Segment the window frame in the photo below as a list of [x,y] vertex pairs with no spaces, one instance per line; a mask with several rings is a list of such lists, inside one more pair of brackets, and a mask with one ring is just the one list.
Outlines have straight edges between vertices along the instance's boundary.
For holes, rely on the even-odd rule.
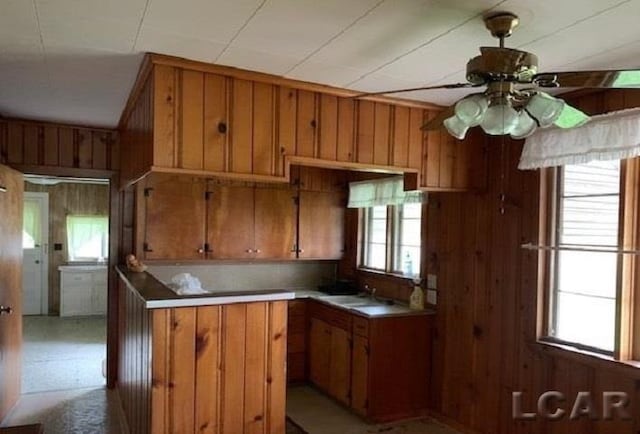
[[[67,249],[66,254],[68,263],[91,263],[100,262],[101,257],[103,261],[108,261],[109,251],[110,223],[109,215],[99,215],[77,214],[68,214],[66,217],[65,226]],[[79,218],[106,219],[106,231],[104,235],[106,237],[101,244],[101,251],[106,255],[99,257],[95,257],[75,256],[72,258],[71,244],[70,239],[71,235],[68,230],[70,220],[75,218]]]
[[[555,304],[554,289],[557,285],[557,252],[553,249],[538,251],[539,272],[538,277],[538,302],[537,341],[543,344],[554,344],[566,351],[592,354],[628,364],[636,364],[640,359],[640,256],[631,254],[620,254],[617,260],[615,330],[613,352],[578,343],[566,342],[551,335],[554,320],[552,314]],[[620,174],[618,232],[618,249],[640,251],[640,158],[620,160]],[[540,170],[540,192],[539,245],[557,247],[559,224],[560,189],[562,185],[562,169],[558,167]]]
[[367,260],[369,252],[369,230],[371,223],[372,208],[366,208],[360,209],[359,223],[360,233],[360,240],[358,244],[358,254],[357,269],[363,271],[385,274],[410,279],[421,279],[423,274],[422,257],[424,245],[424,224],[425,208],[423,203],[420,208],[420,259],[414,268],[416,274],[412,275],[405,274],[401,269],[397,270],[396,262],[401,250],[400,237],[402,217],[402,209],[403,205],[386,205],[386,213],[385,264],[384,269],[374,267],[367,265]]

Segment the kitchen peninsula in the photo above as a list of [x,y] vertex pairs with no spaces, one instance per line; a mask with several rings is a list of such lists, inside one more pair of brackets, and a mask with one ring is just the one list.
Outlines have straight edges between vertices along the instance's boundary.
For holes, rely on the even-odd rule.
[[202,296],[179,296],[149,273],[135,273],[119,268],[120,319],[119,372],[120,393],[130,430],[135,433],[208,432],[232,433],[247,432],[283,433],[285,421],[287,300],[295,296],[289,291],[265,290],[242,292],[227,292]]

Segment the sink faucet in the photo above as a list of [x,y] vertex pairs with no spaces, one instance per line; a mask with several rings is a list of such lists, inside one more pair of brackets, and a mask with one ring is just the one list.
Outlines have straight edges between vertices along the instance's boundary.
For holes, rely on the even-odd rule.
[[376,299],[375,295],[376,291],[376,288],[370,288],[368,284],[365,284],[364,287],[364,291],[369,297],[370,298],[374,300]]

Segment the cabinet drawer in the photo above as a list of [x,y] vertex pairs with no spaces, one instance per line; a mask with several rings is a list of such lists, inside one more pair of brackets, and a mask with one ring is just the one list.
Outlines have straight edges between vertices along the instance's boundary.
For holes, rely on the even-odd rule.
[[287,353],[300,353],[305,351],[306,347],[306,340],[305,338],[306,336],[304,332],[302,333],[288,333],[288,339]]
[[369,335],[369,320],[358,316],[353,316],[353,334],[361,336],[367,338]]
[[304,300],[294,300],[288,302],[288,313],[289,317],[294,316],[304,316],[306,313],[306,301]]
[[349,312],[327,306],[319,302],[313,302],[310,314],[312,317],[317,318],[333,326],[343,329],[347,331],[351,331],[351,318],[352,316]]
[[91,286],[93,281],[91,273],[62,273],[62,279],[63,285],[78,286]]
[[107,285],[107,275],[106,271],[102,272],[95,272],[93,278],[95,284]]

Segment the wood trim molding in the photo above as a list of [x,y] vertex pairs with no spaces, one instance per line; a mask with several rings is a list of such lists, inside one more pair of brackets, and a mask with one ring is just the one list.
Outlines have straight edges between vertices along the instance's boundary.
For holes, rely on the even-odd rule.
[[95,132],[101,132],[114,134],[114,135],[118,133],[117,129],[103,126],[96,126],[81,124],[77,124],[61,123],[50,121],[41,121],[37,120],[20,118],[4,117],[0,117],[0,123],[5,122],[9,123],[13,122],[17,123],[41,126],[47,126],[59,128],[76,128],[89,129]]
[[[154,53],[148,53],[145,62],[150,62],[153,64],[159,64],[209,73],[219,74],[236,78],[305,90],[349,98],[354,97],[360,93],[353,90],[299,80],[285,78],[281,76],[246,70],[234,67],[207,63],[176,57]],[[406,99],[380,96],[372,96],[361,99],[370,101],[387,103],[431,110],[441,110],[445,107],[436,104],[425,102]],[[147,67],[146,63],[142,66]],[[137,81],[136,86],[140,85]]]
[[102,170],[83,168],[73,168],[57,166],[31,165],[24,165],[10,164],[10,166],[19,171],[26,174],[49,176],[72,177],[102,179],[110,179],[113,183],[118,178],[114,176],[119,172],[108,170]]

